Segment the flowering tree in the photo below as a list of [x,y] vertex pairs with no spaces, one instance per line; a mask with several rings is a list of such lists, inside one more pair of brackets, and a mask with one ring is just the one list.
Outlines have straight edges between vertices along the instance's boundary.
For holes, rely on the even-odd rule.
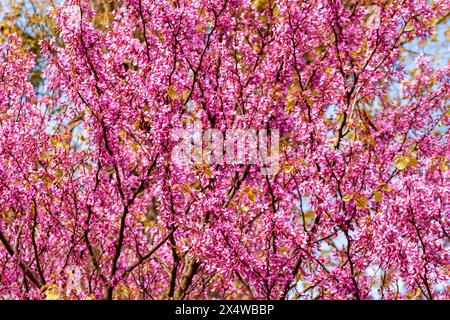
[[[262,0],[118,0],[102,25],[96,22],[96,9],[86,1],[70,0],[53,9],[52,14],[58,33],[39,42],[48,66],[43,70],[47,93],[37,95],[28,81],[33,66],[34,54],[24,49],[20,38],[12,34],[0,47],[0,297],[10,299],[247,299],[444,299],[449,298],[449,200],[449,64],[436,68],[426,56],[419,55],[409,75],[400,58],[402,44],[419,37],[426,39],[450,10],[450,1]],[[269,175],[262,172],[263,163],[205,162],[209,150],[200,143],[200,160],[181,164],[173,160],[173,150],[180,142],[172,136],[173,131],[198,123],[203,130],[262,129],[279,132],[280,148]],[[398,97],[392,89],[400,86]]]

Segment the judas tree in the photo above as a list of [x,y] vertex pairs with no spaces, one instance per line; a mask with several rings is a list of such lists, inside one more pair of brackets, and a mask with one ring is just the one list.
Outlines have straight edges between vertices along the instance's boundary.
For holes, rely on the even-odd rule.
[[[449,64],[436,65],[425,55],[419,55],[411,67],[400,58],[403,45],[417,38],[426,39],[433,33],[436,23],[449,15],[450,1],[254,0],[117,0],[102,25],[91,2],[70,0],[50,10],[56,32],[40,41],[41,53],[47,62],[43,74],[46,92],[37,94],[29,80],[35,58],[16,35],[10,35],[0,48],[0,297],[6,299],[349,299],[447,299],[449,290],[449,179]],[[232,149],[222,148],[229,133],[239,131],[267,132],[266,139],[248,140],[247,147],[258,144],[257,161],[228,161]],[[184,138],[192,155],[175,162],[174,152]],[[208,139],[206,132],[216,132],[225,139]],[[226,156],[208,161],[222,150]],[[258,157],[261,147],[269,157]]]

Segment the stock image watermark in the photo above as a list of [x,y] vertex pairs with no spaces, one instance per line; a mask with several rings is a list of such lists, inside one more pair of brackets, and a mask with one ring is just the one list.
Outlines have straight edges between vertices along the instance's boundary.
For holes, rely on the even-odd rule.
[[171,160],[175,165],[180,166],[204,164],[211,165],[238,165],[242,164],[257,165],[261,167],[261,174],[266,175],[273,175],[279,167],[280,151],[280,137],[278,129],[228,129],[224,132],[217,129],[211,128],[203,130],[200,122],[196,122],[193,127],[176,129],[171,132],[172,141],[177,142],[171,153]]
[[257,316],[266,315],[271,315],[274,311],[276,307],[272,304],[228,304],[219,304],[219,305],[210,303],[210,304],[205,306],[187,305],[183,304],[180,306],[176,306],[174,312],[176,316],[199,316],[203,318],[206,318],[211,315],[216,315],[221,316],[226,315],[230,316],[249,315]]

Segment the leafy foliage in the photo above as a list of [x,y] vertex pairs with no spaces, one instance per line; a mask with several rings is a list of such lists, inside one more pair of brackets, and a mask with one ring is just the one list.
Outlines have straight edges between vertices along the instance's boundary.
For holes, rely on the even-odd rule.
[[[43,299],[245,299],[448,299],[449,264],[448,241],[449,190],[449,63],[434,64],[426,54],[417,54],[413,67],[408,69],[402,58],[407,43],[432,38],[438,24],[445,23],[450,8],[447,0],[424,1],[228,0],[132,0],[97,2],[68,0],[56,7],[29,16],[27,4],[12,3],[12,13],[2,16],[2,41],[0,53],[0,297]],[[172,139],[170,131],[198,121],[206,128],[278,128],[281,134],[280,167],[274,175],[262,176],[260,165],[200,164],[181,167],[172,162],[171,152],[177,142]],[[37,93],[35,87],[43,83],[46,91]]]

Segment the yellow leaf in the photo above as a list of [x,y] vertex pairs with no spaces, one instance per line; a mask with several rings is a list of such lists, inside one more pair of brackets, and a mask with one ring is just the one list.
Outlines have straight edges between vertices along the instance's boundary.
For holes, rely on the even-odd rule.
[[12,209],[8,209],[3,212],[0,213],[0,219],[5,221],[8,224],[10,224],[14,222],[15,215],[13,210]]
[[201,189],[201,183],[198,181],[197,181],[192,184],[192,188],[197,189],[197,190]]
[[205,166],[204,170],[204,174],[208,177],[211,177],[212,176],[212,172],[210,167],[209,166]]
[[240,206],[240,208],[239,208],[241,213],[247,213],[249,210],[250,209],[246,206]]
[[419,297],[421,295],[421,291],[420,288],[416,288],[416,290],[414,291],[408,292],[406,295],[407,298],[409,299],[413,299]]
[[179,97],[175,89],[171,86],[170,85],[167,89],[167,93],[170,98],[173,99],[177,99]]
[[279,11],[278,6],[275,6],[273,10],[273,16],[278,17],[279,15]]
[[354,58],[358,57],[359,56],[361,55],[357,52],[351,51],[347,52]]
[[60,298],[60,291],[56,289],[50,289],[45,291],[46,299],[47,300],[59,300]]
[[305,97],[305,102],[306,102],[308,106],[312,106],[313,104],[313,103],[312,99],[311,99],[307,97]]
[[412,299],[414,296],[415,292],[413,291],[409,291],[411,292],[406,293],[406,298],[408,299]]
[[350,130],[347,135],[349,139],[354,140],[356,139],[356,132],[354,130]]
[[420,296],[421,295],[421,291],[420,288],[418,288],[416,289],[415,298],[416,298]]
[[171,186],[171,190],[173,190],[178,189],[183,187],[183,186],[179,184],[175,184]]
[[377,192],[374,192],[375,201],[378,203],[380,203],[382,199],[382,193],[379,191],[375,191]]
[[115,172],[115,168],[111,166],[107,166],[109,167],[106,167],[106,171],[110,174],[114,173]]
[[51,140],[52,145],[58,148],[58,147],[62,147],[63,145],[64,144],[60,141],[59,141],[57,137],[53,137]]
[[408,155],[408,165],[413,166],[413,167],[417,166],[418,162],[418,161],[415,157],[410,155],[409,157]]
[[397,157],[394,161],[394,163],[396,167],[398,170],[402,170],[406,169],[409,163],[409,159],[407,157],[403,157]]
[[189,184],[185,184],[182,189],[182,191],[185,195],[189,195],[190,193],[190,186]]
[[363,209],[367,208],[367,198],[364,196],[357,196],[356,199],[356,207],[359,209]]
[[304,213],[304,217],[305,219],[308,223],[314,219],[314,211],[310,210],[308,210]]
[[254,0],[253,3],[254,6],[258,12],[262,12],[264,8],[268,3],[270,1],[266,0]]
[[291,98],[289,99],[288,100],[288,101],[286,105],[286,109],[288,112],[292,112],[294,109],[295,105],[295,101]]
[[248,199],[252,202],[254,202],[256,198],[256,196],[254,190],[251,188],[250,187],[247,193]]
[[351,195],[344,195],[344,197],[342,199],[343,202],[348,202],[354,197]]
[[187,89],[183,91],[182,94],[182,99],[185,100],[188,98],[190,91],[191,90]]

